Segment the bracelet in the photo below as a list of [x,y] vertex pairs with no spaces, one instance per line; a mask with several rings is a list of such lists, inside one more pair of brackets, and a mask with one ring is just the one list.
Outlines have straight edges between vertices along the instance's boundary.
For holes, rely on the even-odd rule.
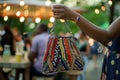
[[81,15],[77,16],[76,21],[77,24],[80,20],[80,16]]

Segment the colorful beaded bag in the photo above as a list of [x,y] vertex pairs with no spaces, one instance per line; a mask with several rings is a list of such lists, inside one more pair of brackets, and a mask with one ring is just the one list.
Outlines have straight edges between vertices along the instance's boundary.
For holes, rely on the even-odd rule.
[[[61,72],[66,71],[71,71],[75,70],[79,71],[83,70],[84,63],[82,57],[82,56],[78,48],[77,47],[75,42],[73,36],[66,37],[64,36],[65,37],[61,36],[56,36],[54,35],[53,37],[54,31],[54,26],[51,32],[53,33],[49,39],[48,41],[46,53],[45,52],[43,63],[43,73]],[[69,27],[67,21],[65,21],[67,28]]]

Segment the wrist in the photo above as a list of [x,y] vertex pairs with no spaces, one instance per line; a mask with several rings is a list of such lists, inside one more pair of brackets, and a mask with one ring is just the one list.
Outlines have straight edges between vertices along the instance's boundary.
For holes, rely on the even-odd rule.
[[74,16],[73,20],[76,24],[77,23],[79,22],[81,17],[80,16],[79,14],[78,14]]
[[80,20],[80,16],[79,14],[76,18],[75,24],[76,22],[77,24]]

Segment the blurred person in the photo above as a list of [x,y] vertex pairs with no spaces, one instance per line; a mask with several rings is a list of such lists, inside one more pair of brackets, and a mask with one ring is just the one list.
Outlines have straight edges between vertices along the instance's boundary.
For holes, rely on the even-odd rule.
[[100,42],[106,46],[107,46],[109,50],[105,56],[104,58],[102,72],[101,76],[101,80],[120,80],[120,55],[119,57],[120,53],[120,17],[119,17],[112,23],[111,24],[108,29],[109,30],[105,30],[101,29],[94,24],[89,21],[83,17],[83,16],[67,7],[63,5],[54,5],[53,8],[54,17],[58,19],[62,19],[71,20],[75,21],[76,23],[82,31],[86,33],[87,35],[96,40]]
[[15,36],[14,34],[15,38],[15,42],[16,48],[16,54],[19,53],[23,56],[21,57],[24,57],[24,47],[25,45],[23,37],[21,33],[19,32],[17,32]]
[[[23,57],[24,53],[24,45],[25,45],[23,40],[22,37],[22,36],[18,30],[17,29],[14,33],[15,40],[16,50],[16,55],[19,54],[21,54],[22,59],[24,56]],[[22,76],[23,74],[22,80],[25,80],[24,71],[24,69],[21,69],[17,68],[15,74],[15,80],[19,80],[20,76],[19,78],[21,72]]]
[[80,32],[79,36],[79,40],[78,38],[79,42],[78,47],[81,53],[83,53],[83,55],[88,56],[90,52],[90,47],[88,39],[89,41],[89,39],[87,35],[83,32]]
[[16,48],[16,52],[21,52],[19,53],[23,54],[24,48],[24,44],[25,46],[24,41],[20,32],[19,33],[18,31],[14,33],[15,41]]
[[24,47],[24,51],[25,51],[29,52],[31,45],[31,41],[29,37],[28,33],[26,33],[23,35]]
[[[1,54],[3,57],[4,53],[3,55],[4,47],[5,45],[9,45],[10,47],[10,55],[14,56],[15,54],[15,42],[14,37],[9,25],[5,25],[3,28],[3,32],[1,38],[1,45],[3,49]],[[7,72],[6,69],[7,68],[0,68],[0,78],[3,80],[8,80],[9,78],[10,73],[11,75],[11,71],[10,68]]]
[[[3,50],[4,52],[4,45],[9,45],[10,47],[10,53],[11,55],[15,55],[15,41],[14,36],[10,28],[10,26],[6,25],[3,27],[4,32],[1,38],[1,44],[3,48]],[[3,52],[2,53],[3,56]]]
[[79,41],[77,44],[78,47],[80,51],[83,56],[83,59],[85,63],[84,67],[84,71],[83,69],[81,76],[80,74],[80,80],[85,80],[85,75],[88,62],[88,58],[90,54],[91,49],[90,48],[89,39],[87,35],[83,32],[81,31],[79,34],[78,42]]
[[97,50],[99,50],[100,44],[95,40],[93,40],[93,44],[91,46],[91,55],[94,62],[94,67],[97,68],[99,67],[97,62],[99,53],[101,53]]
[[42,72],[43,62],[43,58],[45,51],[47,47],[47,44],[49,36],[50,36],[48,32],[47,33],[48,29],[48,26],[45,24],[40,24],[37,28],[37,34],[33,37],[31,45],[30,54],[29,52],[28,57],[30,61],[32,64],[30,71],[30,80],[32,80],[32,77],[35,76],[43,76],[41,77],[45,76],[45,77],[48,75],[44,75]]

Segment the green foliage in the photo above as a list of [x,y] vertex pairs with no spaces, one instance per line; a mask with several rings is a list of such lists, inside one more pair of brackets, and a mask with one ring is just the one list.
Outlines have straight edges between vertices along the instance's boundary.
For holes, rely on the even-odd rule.
[[[80,15],[82,15],[87,19],[93,23],[97,25],[101,28],[106,29],[109,24],[108,25],[109,19],[109,15],[108,11],[101,11],[100,6],[94,6],[92,7],[86,7],[86,8],[88,11],[82,14]],[[12,27],[11,28],[17,27],[18,29],[21,33],[26,32],[33,33],[33,32],[38,24],[35,23],[35,28],[32,29],[30,28],[28,23],[26,22],[28,21],[26,21],[22,23],[20,22],[18,18],[9,18],[8,21],[4,22],[6,21],[3,21],[3,17],[0,17],[0,22],[1,20],[0,25],[8,24]],[[65,23],[63,23],[58,20],[57,19],[55,26],[56,29],[55,32],[57,34],[63,31],[64,32],[68,29],[64,28],[66,27]],[[72,21],[68,21],[68,24],[71,30],[71,31],[73,34],[79,31],[80,30],[78,26],[73,22]],[[40,23],[44,23],[48,24],[50,22],[49,19],[42,19]],[[97,9],[95,8],[99,9],[100,13],[99,14],[95,14],[94,10]]]
[[[103,29],[107,29],[107,28],[109,24],[109,13],[106,11],[101,11],[101,10],[99,6],[96,6],[92,7],[86,7],[86,8],[88,11],[82,14],[80,14],[90,21],[95,24],[99,26],[98,27],[102,28]],[[65,23],[62,23],[59,21],[56,22],[56,27],[57,27],[55,31],[56,33],[57,34],[62,31],[64,32],[66,28],[62,26],[65,26]],[[78,26],[73,22],[72,21],[68,21],[69,26],[73,34],[79,31],[80,30]],[[99,14],[95,14],[95,9],[99,9],[100,13]]]
[[22,33],[24,31],[24,27],[25,23],[23,23],[25,22],[21,23],[18,18],[13,18],[9,17],[8,21],[4,21],[2,16],[1,18],[0,16],[0,20],[1,22],[0,23],[2,28],[4,25],[8,25],[12,28],[17,27],[20,32]]
[[[55,29],[55,31],[54,29],[55,34],[59,34],[61,32],[65,32],[63,33],[69,32],[71,31],[73,34],[77,32],[78,30],[79,32],[79,29],[75,23],[71,21],[68,21],[68,26],[70,29],[70,31],[68,29],[66,26],[66,23],[65,22],[61,22],[58,20],[57,19],[54,25]],[[34,33],[34,32],[36,28],[36,27],[38,24],[36,24],[35,28],[31,29],[30,30],[29,26],[27,26],[27,30],[26,31],[30,33]],[[39,24],[44,23],[47,24],[51,22],[47,19],[42,19],[40,23]],[[50,27],[50,29],[51,29],[51,28]]]
[[[96,7],[89,7],[87,8],[88,10],[86,13],[82,14],[83,16],[93,23],[97,25],[101,28],[104,26],[101,26],[109,22],[109,15],[108,11],[102,11],[99,6],[94,6]],[[97,14],[95,13],[95,9],[99,9],[99,14]],[[108,25],[107,24],[105,28],[107,28]]]
[[[65,33],[70,32],[74,33],[73,34],[77,32],[78,30],[79,32],[79,29],[75,23],[71,21],[67,21],[67,25],[65,22],[61,22],[58,20],[57,19],[55,26],[55,30],[54,30],[56,34],[59,34],[61,32]],[[70,30],[69,31],[69,29],[70,29]]]

